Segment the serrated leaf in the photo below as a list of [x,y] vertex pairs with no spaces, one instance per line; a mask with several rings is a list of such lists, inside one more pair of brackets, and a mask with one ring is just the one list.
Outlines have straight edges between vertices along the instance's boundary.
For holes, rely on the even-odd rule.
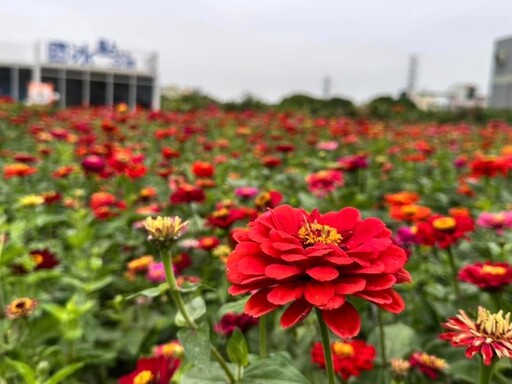
[[235,329],[230,338],[227,344],[227,352],[229,357],[232,362],[240,366],[246,367],[249,363],[248,354],[248,347],[247,342],[243,334],[239,329]]
[[[200,295],[185,305],[189,314],[194,320],[198,319],[205,314],[206,310],[206,305],[203,298]],[[183,327],[187,325],[187,323],[181,312],[177,311],[175,318],[175,324],[179,327]]]
[[206,323],[201,323],[197,329],[195,330],[188,328],[183,328],[178,331],[178,338],[184,349],[185,355],[194,365],[205,368],[209,367],[211,350],[210,349],[209,328]]

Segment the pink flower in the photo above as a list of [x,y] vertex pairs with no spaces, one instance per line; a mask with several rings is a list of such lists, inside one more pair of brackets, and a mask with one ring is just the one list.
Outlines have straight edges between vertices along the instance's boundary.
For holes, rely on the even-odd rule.
[[488,212],[484,212],[477,218],[476,224],[484,228],[489,228],[495,230],[497,234],[502,234],[504,229],[508,229],[512,228],[512,211],[502,211],[494,213]]
[[147,277],[150,281],[157,283],[161,283],[166,281],[166,277],[163,262],[158,262],[160,263],[154,263],[148,266]]
[[339,146],[338,142],[334,141],[321,141],[316,144],[316,149],[320,150],[329,151],[335,151],[338,147]]

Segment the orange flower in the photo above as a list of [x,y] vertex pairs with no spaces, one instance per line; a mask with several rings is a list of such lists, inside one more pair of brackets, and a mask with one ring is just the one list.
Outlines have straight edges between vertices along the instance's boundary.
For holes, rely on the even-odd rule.
[[390,215],[393,219],[397,220],[406,221],[414,221],[412,222],[423,220],[427,218],[431,215],[432,211],[431,209],[425,206],[413,204],[408,205],[398,205],[390,207]]
[[408,205],[413,204],[419,201],[420,197],[416,192],[402,191],[397,193],[391,194],[386,194],[384,197],[386,203],[390,205],[397,206]]
[[28,176],[37,172],[37,169],[28,165],[24,163],[15,163],[13,164],[5,165],[4,170],[4,177],[5,179],[9,179],[13,177],[23,177]]

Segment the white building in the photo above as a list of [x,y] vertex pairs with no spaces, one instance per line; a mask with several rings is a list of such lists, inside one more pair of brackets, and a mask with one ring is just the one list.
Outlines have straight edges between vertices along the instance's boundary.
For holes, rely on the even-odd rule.
[[40,41],[32,44],[14,43],[0,43],[0,96],[9,96],[18,101],[23,102],[27,100],[29,83],[46,83],[53,84],[55,90],[59,95],[58,102],[59,107],[82,106],[111,106],[121,103],[126,103],[132,108],[138,106],[154,109],[160,109],[160,96],[158,82],[158,53],[132,52],[118,49],[116,43],[100,39],[95,46],[91,47],[87,44],[74,44],[63,41],[51,40],[53,41]]

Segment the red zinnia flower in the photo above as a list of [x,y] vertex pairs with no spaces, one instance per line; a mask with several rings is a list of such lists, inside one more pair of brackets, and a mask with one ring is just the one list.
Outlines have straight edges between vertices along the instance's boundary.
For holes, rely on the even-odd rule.
[[467,347],[465,353],[467,358],[471,358],[478,353],[482,353],[484,365],[490,365],[494,354],[499,358],[507,357],[512,359],[512,325],[510,320],[511,314],[507,313],[504,317],[501,309],[498,313],[492,314],[483,307],[478,307],[478,316],[476,322],[468,317],[468,315],[461,309],[460,314],[450,318],[442,326],[451,332],[440,334],[440,339],[449,341],[453,347]]
[[170,197],[170,202],[174,204],[178,204],[196,202],[203,202],[206,198],[204,191],[201,189],[189,184],[181,184],[177,189]]
[[466,238],[466,233],[473,230],[474,226],[474,222],[471,217],[462,215],[449,216],[433,215],[424,222],[420,222],[417,226],[416,236],[420,244],[432,246],[435,245],[442,249],[447,248],[462,238]]
[[231,335],[236,328],[240,329],[241,332],[245,333],[252,327],[258,324],[259,320],[249,315],[243,313],[239,314],[232,313],[228,313],[221,317],[220,322],[216,324],[214,328],[216,332],[227,336]]
[[[348,380],[352,376],[360,376],[361,371],[373,369],[373,362],[375,358],[375,348],[361,340],[353,340],[344,342],[338,341],[331,343],[331,351],[333,359],[334,371],[341,376],[344,380]],[[316,342],[311,350],[312,362],[325,369],[325,359],[322,344],[318,342]]]
[[259,317],[285,305],[290,304],[281,317],[281,326],[290,327],[304,319],[314,307],[320,309],[323,319],[331,330],[340,337],[352,337],[360,331],[360,318],[358,312],[346,299],[350,294],[372,302],[393,313],[401,312],[404,308],[403,300],[392,288],[394,284],[410,281],[410,275],[403,268],[407,258],[404,250],[392,243],[391,232],[382,221],[376,218],[360,219],[360,211],[351,207],[321,215],[316,209],[310,214],[303,210],[284,205],[268,211],[249,224],[249,231],[238,231],[233,235],[238,243],[227,259],[227,277],[232,285],[228,291],[233,295],[253,292],[245,307],[245,312],[255,317]]
[[338,186],[342,186],[344,183],[343,177],[343,173],[339,171],[335,170],[322,170],[311,174],[306,177],[306,181],[308,184],[308,188],[315,196],[322,197],[335,190]]
[[214,174],[215,170],[212,164],[208,162],[197,161],[192,164],[192,171],[196,177],[203,178],[211,178]]
[[506,263],[478,262],[474,264],[466,266],[460,270],[458,276],[459,280],[476,285],[482,290],[491,291],[498,291],[502,289],[506,286],[512,283],[512,265]]
[[428,377],[433,380],[437,379],[440,374],[449,367],[445,360],[439,358],[435,356],[420,352],[416,352],[411,355],[409,360],[411,367],[416,367],[424,374]]
[[163,356],[157,356],[159,357],[143,358],[139,359],[135,370],[129,374],[121,377],[119,380],[119,384],[168,384],[173,375],[180,366],[180,360]]

